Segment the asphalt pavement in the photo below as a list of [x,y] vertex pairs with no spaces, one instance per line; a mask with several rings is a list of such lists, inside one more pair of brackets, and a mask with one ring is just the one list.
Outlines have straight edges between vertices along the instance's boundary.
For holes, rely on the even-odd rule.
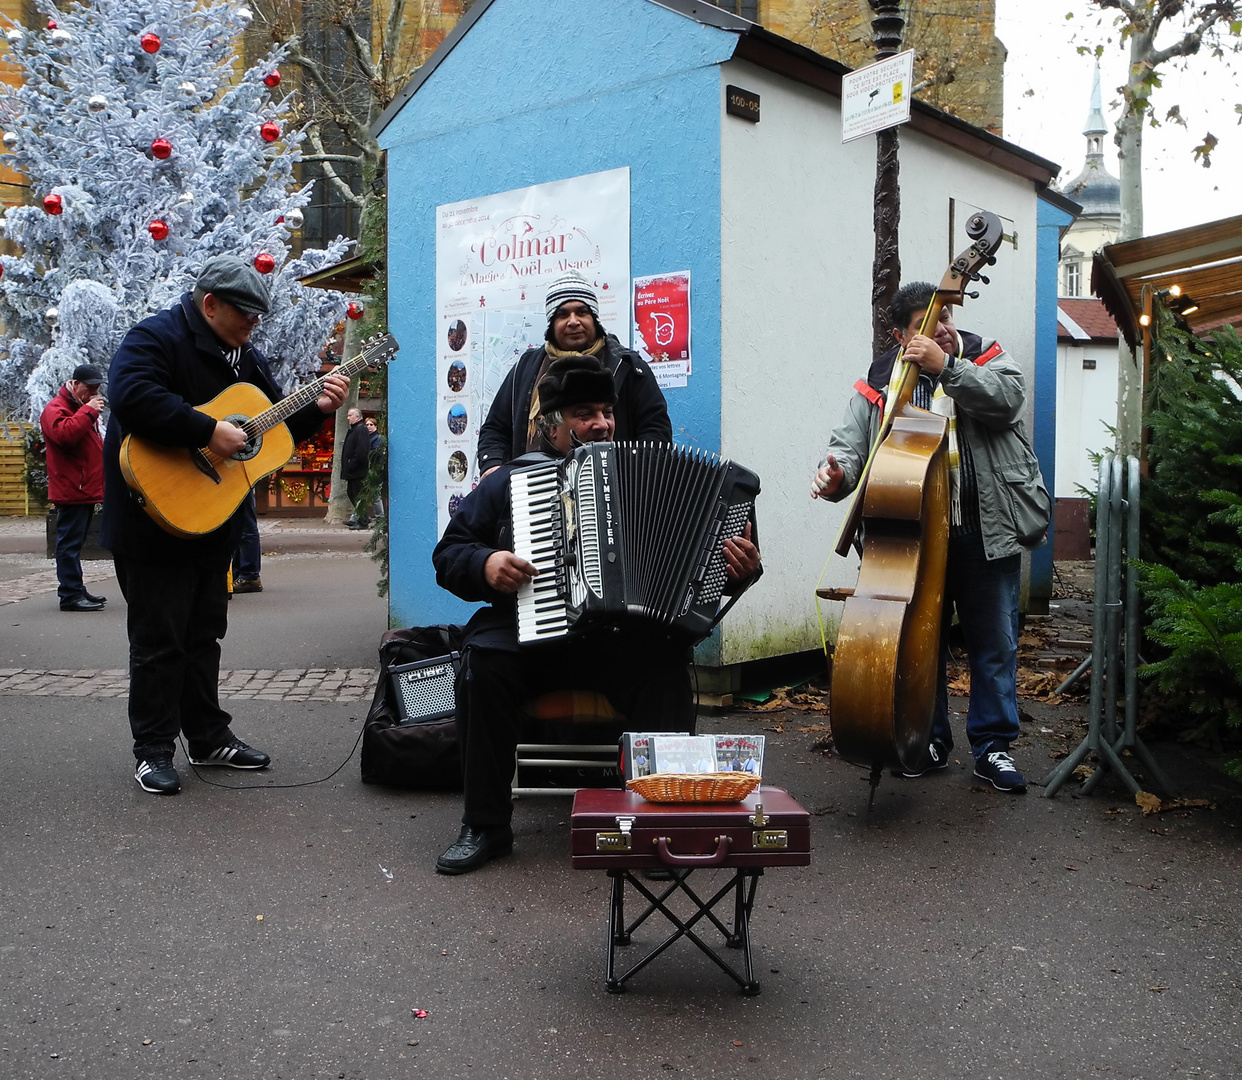
[[[868,811],[866,774],[815,748],[826,719],[810,710],[707,716],[703,729],[767,734],[766,781],[788,790],[812,812],[812,865],[768,870],[759,882],[751,930],[762,994],[747,998],[686,940],[677,942],[615,995],[604,990],[607,877],[569,867],[567,798],[522,798],[515,813],[515,854],[460,879],[435,875],[434,858],[456,835],[461,803],[455,794],[397,792],[362,785],[354,752],[367,699],[228,701],[238,734],[274,756],[266,773],[183,769],[184,791],[174,798],[146,794],[134,783],[124,697],[0,691],[5,747],[0,767],[0,1078],[404,1078],[891,1077],[995,1080],[1233,1078],[1242,1073],[1239,789],[1200,751],[1167,741],[1152,747],[1183,795],[1207,801],[1146,815],[1111,777],[1087,798],[1067,786],[1054,799],[1000,794],[972,777],[968,754],[957,753],[948,770],[911,782],[885,776]],[[373,669],[387,613],[359,535],[321,528],[311,551],[265,536],[264,592],[234,598],[223,667],[274,671]],[[13,540],[0,556],[0,668],[15,670],[105,670],[125,667],[124,605],[106,563],[92,563],[93,589],[111,598],[102,614],[59,613],[52,586],[34,588],[51,564]],[[1027,733],[1014,752],[1032,780],[1042,777],[1082,733],[1081,703],[1025,703]],[[652,923],[636,932],[634,950],[661,938]],[[696,870],[704,889],[724,872]]]

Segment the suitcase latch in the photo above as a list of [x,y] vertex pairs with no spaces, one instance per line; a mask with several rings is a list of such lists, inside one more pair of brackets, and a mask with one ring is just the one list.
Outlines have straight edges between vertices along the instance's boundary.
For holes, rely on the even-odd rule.
[[758,828],[762,828],[766,824],[768,820],[763,811],[763,805],[760,801],[756,805],[754,814],[750,818],[750,823]]
[[752,835],[752,847],[756,850],[784,850],[788,848],[788,831],[784,829],[774,829],[772,830],[755,830]]
[[618,816],[616,820],[618,827],[618,831],[601,831],[596,833],[596,852],[615,852],[631,850],[632,827],[635,820],[635,816]]

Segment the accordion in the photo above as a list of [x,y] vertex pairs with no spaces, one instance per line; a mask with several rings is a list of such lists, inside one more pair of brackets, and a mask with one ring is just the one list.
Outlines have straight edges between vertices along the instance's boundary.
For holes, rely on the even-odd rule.
[[725,612],[719,606],[727,581],[724,539],[741,535],[753,515],[760,480],[752,471],[717,456],[666,444],[634,443],[592,443],[577,448],[566,458],[514,470],[510,475],[514,552],[537,566],[540,574],[517,592],[518,640],[526,644],[557,638],[597,624],[619,625],[631,619],[653,622],[693,644],[707,636]]

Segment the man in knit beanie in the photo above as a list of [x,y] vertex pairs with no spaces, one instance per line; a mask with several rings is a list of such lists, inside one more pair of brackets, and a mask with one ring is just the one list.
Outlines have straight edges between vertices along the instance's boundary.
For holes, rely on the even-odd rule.
[[601,326],[598,293],[580,272],[572,269],[553,281],[547,292],[545,307],[548,322],[544,346],[525,352],[501,384],[479,433],[478,462],[481,475],[539,446],[535,420],[540,411],[536,388],[554,360],[572,353],[597,357],[616,385],[614,413],[616,440],[643,440],[672,443],[672,430],[665,399],[649,366],[635,351],[626,348]]

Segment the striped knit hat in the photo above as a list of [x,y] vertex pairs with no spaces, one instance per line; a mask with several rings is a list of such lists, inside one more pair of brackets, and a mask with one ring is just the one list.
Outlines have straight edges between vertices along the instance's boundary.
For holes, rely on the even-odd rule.
[[559,306],[574,301],[579,301],[587,306],[598,322],[599,316],[599,301],[596,293],[590,284],[581,274],[574,270],[570,270],[552,283],[549,288],[546,299],[546,315],[550,324]]

